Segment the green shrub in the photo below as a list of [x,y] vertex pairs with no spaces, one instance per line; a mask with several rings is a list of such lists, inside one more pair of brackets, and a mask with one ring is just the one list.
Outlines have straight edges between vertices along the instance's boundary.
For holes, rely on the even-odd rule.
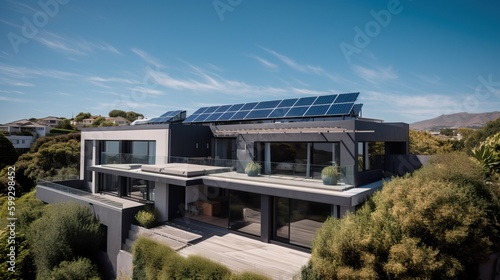
[[183,276],[187,279],[213,280],[224,279],[230,279],[231,271],[227,267],[223,265],[210,260],[204,257],[200,256],[193,255],[188,257],[185,261],[185,267],[189,269],[184,270]]
[[53,134],[67,134],[76,132],[74,130],[58,128],[54,128],[50,130],[50,133]]
[[100,235],[100,226],[99,222],[94,216],[89,207],[75,203],[66,203],[62,204],[53,204],[46,206],[42,217],[38,219],[31,224],[28,232],[29,242],[37,268],[37,275],[43,278],[55,267],[63,261],[70,261],[82,257],[93,259],[97,254],[99,249]]
[[500,214],[498,198],[485,186],[479,164],[463,154],[448,154],[435,157],[429,165],[411,175],[400,178],[394,178],[361,207],[355,214],[349,214],[340,220],[329,218],[318,232],[313,242],[310,266],[302,269],[302,276],[307,279],[476,279],[478,265],[485,260],[499,241],[498,235],[500,228],[498,218]]
[[258,163],[252,162],[248,162],[245,168],[245,173],[249,176],[257,176],[261,169],[261,165]]
[[211,280],[228,279],[242,280],[247,279],[264,280],[270,278],[251,272],[247,272],[237,275],[231,275],[231,271],[225,266],[201,256],[191,256],[185,258],[177,254],[174,250],[167,246],[158,242],[145,237],[139,237],[135,242],[132,248],[133,260],[133,280],[164,279],[177,279],[179,280],[190,279]]
[[135,218],[141,227],[150,228],[155,226],[157,222],[158,218],[158,214],[156,210],[153,208],[146,208],[146,209],[139,211],[135,216]]
[[69,280],[67,279],[76,280],[89,280],[87,279],[95,280],[100,279],[96,268],[89,259],[85,258],[80,258],[74,261],[64,261],[62,262],[50,272],[48,279],[53,280]]
[[268,277],[254,272],[244,272],[240,274],[233,274],[230,279],[233,280],[270,280],[272,279]]

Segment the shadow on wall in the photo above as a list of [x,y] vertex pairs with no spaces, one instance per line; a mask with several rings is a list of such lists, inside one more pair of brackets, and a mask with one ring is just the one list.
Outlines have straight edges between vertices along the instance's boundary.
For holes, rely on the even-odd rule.
[[386,171],[384,175],[387,177],[396,176],[402,176],[407,173],[411,173],[416,170],[423,166],[428,164],[431,157],[430,155],[389,155],[388,157],[387,164],[385,169]]

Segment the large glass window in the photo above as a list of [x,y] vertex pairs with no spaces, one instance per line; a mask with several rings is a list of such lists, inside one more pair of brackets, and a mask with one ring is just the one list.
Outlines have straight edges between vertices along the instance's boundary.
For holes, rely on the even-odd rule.
[[240,191],[230,191],[229,222],[229,228],[235,230],[253,235],[260,236],[261,226],[261,204],[260,195],[258,194]]
[[321,178],[321,173],[322,169],[326,166],[330,166],[335,165],[340,166],[340,147],[339,143],[312,143],[311,161],[312,177],[315,178]]
[[376,169],[383,169],[385,150],[385,142],[358,142],[358,171],[364,171]]
[[274,221],[273,225],[274,233],[274,239],[291,243],[292,244],[310,248],[312,241],[317,231],[323,223],[332,213],[332,206],[328,204],[278,197],[274,197]]

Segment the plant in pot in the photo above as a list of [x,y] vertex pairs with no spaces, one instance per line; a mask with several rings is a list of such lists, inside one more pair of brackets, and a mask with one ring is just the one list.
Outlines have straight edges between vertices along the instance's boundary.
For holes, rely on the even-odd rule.
[[328,166],[324,168],[323,169],[321,173],[322,175],[322,180],[324,185],[336,185],[339,175],[338,167],[336,166]]
[[261,165],[258,163],[253,162],[249,162],[246,166],[245,171],[245,173],[249,176],[253,177],[258,175],[261,169]]

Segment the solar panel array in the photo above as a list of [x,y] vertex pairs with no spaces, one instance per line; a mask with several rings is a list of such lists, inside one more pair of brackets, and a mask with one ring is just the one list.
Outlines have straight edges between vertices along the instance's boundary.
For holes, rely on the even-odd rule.
[[355,93],[337,94],[312,97],[293,98],[289,99],[268,101],[247,103],[241,104],[205,107],[198,109],[182,123],[200,123],[230,121],[288,118],[311,117],[322,117],[350,115],[352,111],[359,94],[359,92]]
[[146,123],[147,124],[156,124],[169,123],[175,121],[181,121],[186,118],[185,117],[186,111],[178,110],[174,111],[169,111],[165,113],[158,117],[149,119]]

